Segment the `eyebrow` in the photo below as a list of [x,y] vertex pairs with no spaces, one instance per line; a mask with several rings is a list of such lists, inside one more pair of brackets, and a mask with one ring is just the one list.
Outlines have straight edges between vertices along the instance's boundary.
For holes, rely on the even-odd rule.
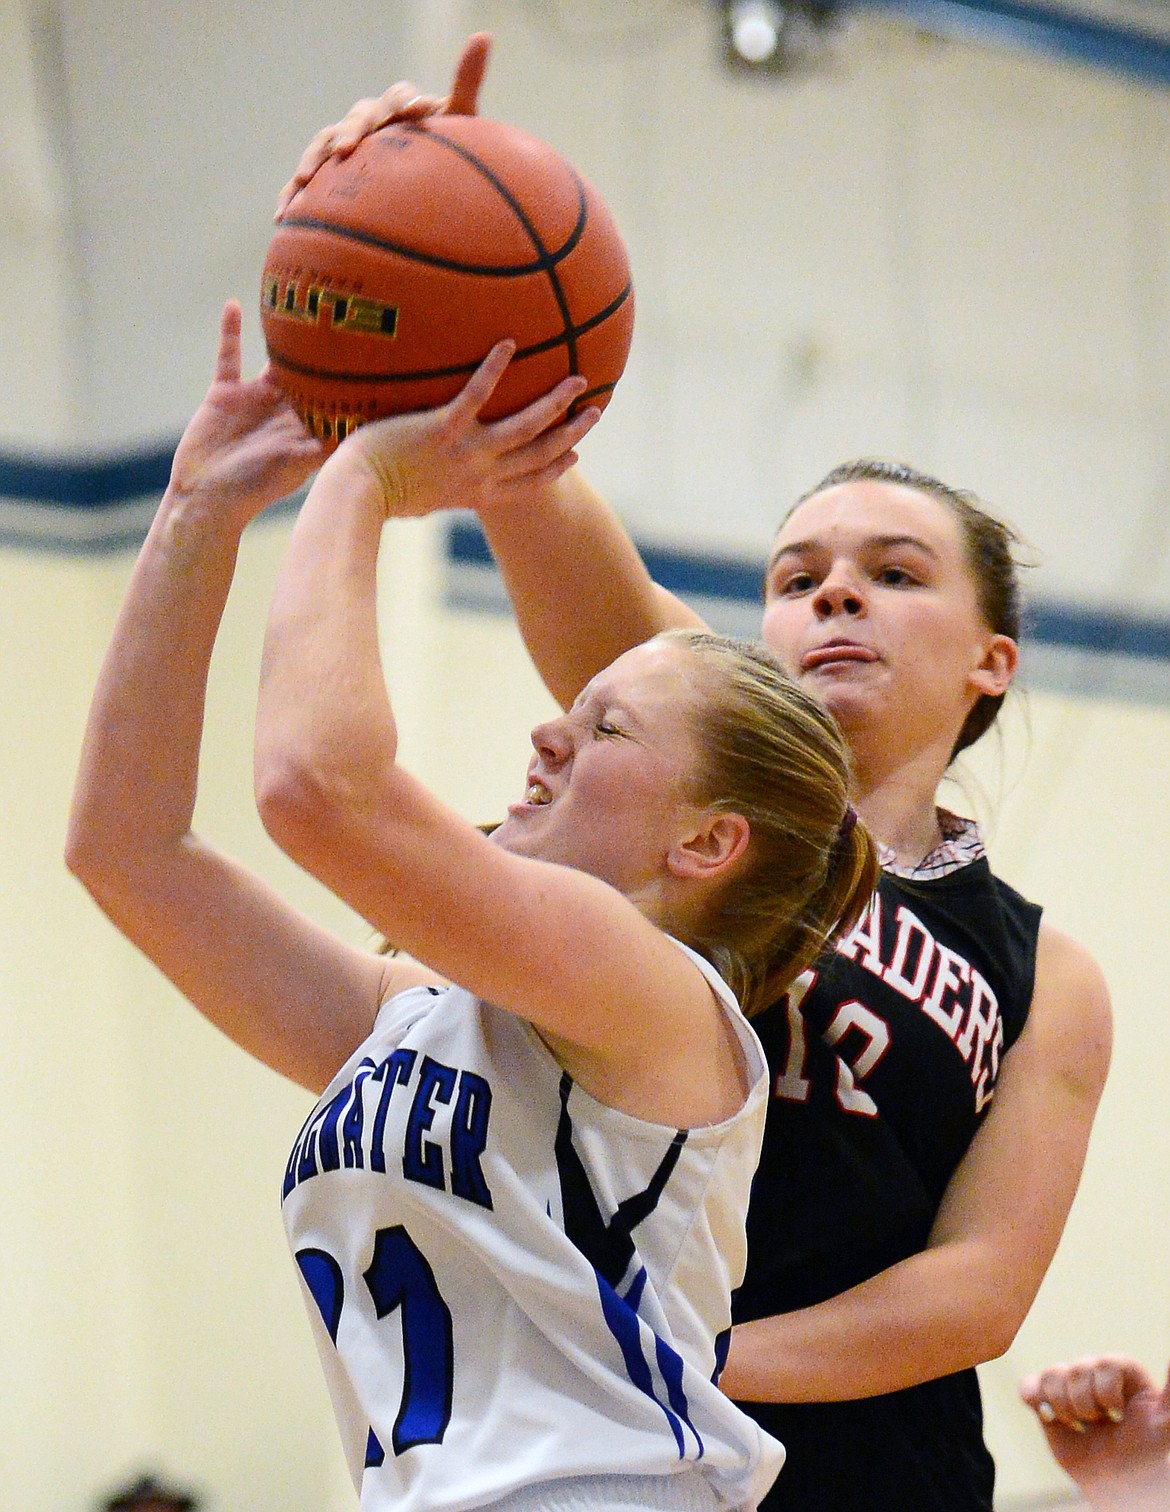
[[[880,550],[903,547],[911,547],[934,559],[938,560],[938,553],[924,540],[908,533],[868,536],[864,542],[864,548]],[[786,544],[775,550],[767,561],[766,573],[770,573],[777,562],[785,556],[800,555],[819,550],[825,550],[823,543],[814,537]]]

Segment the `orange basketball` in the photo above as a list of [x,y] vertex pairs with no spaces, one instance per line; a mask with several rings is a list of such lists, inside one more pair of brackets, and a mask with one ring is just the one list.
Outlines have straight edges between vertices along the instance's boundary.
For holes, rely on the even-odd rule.
[[272,371],[313,433],[331,446],[368,419],[442,404],[455,395],[498,339],[513,338],[518,349],[482,416],[489,420],[513,413],[569,375],[584,374],[590,386],[576,404],[605,406],[625,365],[633,330],[634,298],[626,252],[612,217],[597,192],[551,147],[511,127],[475,116],[443,116],[382,127],[345,159],[328,161],[288,206],[272,238],[264,269],[260,313]]

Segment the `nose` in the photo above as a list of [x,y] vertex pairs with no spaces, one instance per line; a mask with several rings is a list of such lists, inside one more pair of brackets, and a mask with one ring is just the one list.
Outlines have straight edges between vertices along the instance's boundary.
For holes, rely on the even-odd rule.
[[567,717],[562,717],[544,722],[533,729],[530,737],[533,748],[542,759],[552,768],[559,767],[568,757],[571,750],[571,740]]
[[835,565],[819,584],[813,600],[814,609],[819,619],[826,620],[836,615],[859,616],[865,612],[866,604],[863,586],[856,574],[843,565]]

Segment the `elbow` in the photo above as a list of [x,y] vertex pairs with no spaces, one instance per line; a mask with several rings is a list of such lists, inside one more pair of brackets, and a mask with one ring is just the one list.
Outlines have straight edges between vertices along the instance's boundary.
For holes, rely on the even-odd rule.
[[1034,1286],[1014,1292],[1005,1291],[989,1323],[989,1330],[991,1349],[985,1358],[990,1359],[998,1358],[1012,1346],[1033,1305],[1042,1275]]
[[71,820],[67,832],[64,853],[64,861],[68,872],[89,889],[88,879],[94,863],[93,849],[83,828],[77,825]]
[[264,763],[257,761],[254,777],[254,790],[257,809],[265,831],[284,850],[311,821],[311,816],[320,803],[320,784],[314,781],[309,769],[297,763],[271,761]]
[[91,846],[89,836],[90,827],[86,822],[75,795],[68,816],[65,839],[64,859],[67,869],[75,876],[79,876],[86,865]]
[[75,810],[69,817],[64,848],[64,862],[68,871],[92,896],[97,897],[111,884],[117,869],[117,856],[113,847],[106,843],[98,828]]
[[955,1370],[977,1366],[1000,1357],[1006,1353],[1013,1343],[1029,1309],[1013,1296],[995,1294],[984,1297],[983,1305],[972,1309],[964,1321],[964,1325],[954,1342],[956,1358]]
[[100,822],[93,822],[75,810],[68,823],[63,856],[66,869],[83,887],[100,909],[109,917],[117,919],[130,907],[152,897],[157,889],[158,878],[153,858],[145,848],[136,848],[123,832],[113,832]]
[[1009,1314],[998,1308],[987,1322],[986,1328],[979,1331],[972,1342],[973,1364],[978,1365],[999,1358],[1007,1353],[1014,1341],[1024,1320],[1024,1315]]
[[257,763],[255,774],[255,795],[258,812],[265,831],[278,847],[303,865],[323,839],[339,822],[343,809],[343,799],[336,782],[329,780],[315,765],[295,759],[282,759]]

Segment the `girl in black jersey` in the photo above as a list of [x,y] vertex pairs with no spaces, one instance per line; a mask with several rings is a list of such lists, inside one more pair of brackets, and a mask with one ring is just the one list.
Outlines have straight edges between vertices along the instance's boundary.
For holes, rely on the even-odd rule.
[[[991,1512],[994,1468],[984,1443],[975,1365],[1008,1349],[1054,1254],[1077,1184],[1110,1053],[1109,996],[1093,959],[990,872],[975,825],[937,809],[934,793],[953,756],[991,723],[1016,667],[1014,595],[999,592],[1011,572],[1008,536],[966,498],[909,469],[864,463],[833,475],[798,506],[782,527],[767,567],[764,637],[803,685],[816,691],[840,721],[855,764],[855,804],[886,849],[876,902],[862,924],[757,1023],[773,1070],[773,1097],[749,1218],[749,1262],[723,1385],[787,1445],[788,1461],[763,1507],[816,1512]],[[650,581],[620,526],[578,475],[570,474],[533,508],[481,517],[513,598],[526,640],[548,684],[561,700],[610,648],[695,617]],[[563,563],[564,596],[548,591],[550,559]],[[535,593],[535,542],[546,589]]]
[[[852,749],[856,806],[886,850],[877,900],[860,926],[758,1021],[774,1077],[768,1127],[749,1220],[749,1267],[722,1385],[787,1444],[789,1459],[764,1507],[802,1512],[989,1512],[994,1469],[983,1442],[975,1367],[1010,1345],[1050,1264],[1077,1186],[1110,1051],[1109,1001],[1100,972],[1084,948],[1040,921],[1040,911],[991,874],[975,825],[937,808],[936,791],[953,758],[991,725],[1016,670],[1019,613],[1011,534],[967,496],[906,467],[864,462],[839,469],[803,499],[783,524],[767,563],[763,636],[798,681],[832,709]],[[532,655],[553,695],[567,707],[599,666],[665,627],[698,624],[693,612],[652,582],[620,523],[575,469],[521,504],[478,510]],[[488,43],[480,36],[465,48],[449,103],[423,97],[408,83],[359,104],[309,144],[286,198],[329,156],[396,115],[474,109]]]
[[1015,668],[1019,610],[1010,534],[966,496],[906,467],[864,462],[838,468],[798,504],[781,528],[766,567],[764,637],[837,716],[854,754],[856,802],[886,846],[880,891],[866,921],[764,1020],[775,1095],[749,1222],[749,1264],[726,1386],[788,1444],[790,1470],[766,1504],[778,1508],[990,1509],[994,1466],[983,1442],[975,1365],[1006,1350],[1029,1307],[1057,1244],[1078,1177],[1108,1057],[1108,1003],[1097,969],[1081,948],[1040,923],[1040,911],[991,874],[974,825],[936,809],[933,794],[951,760],[993,722]]

